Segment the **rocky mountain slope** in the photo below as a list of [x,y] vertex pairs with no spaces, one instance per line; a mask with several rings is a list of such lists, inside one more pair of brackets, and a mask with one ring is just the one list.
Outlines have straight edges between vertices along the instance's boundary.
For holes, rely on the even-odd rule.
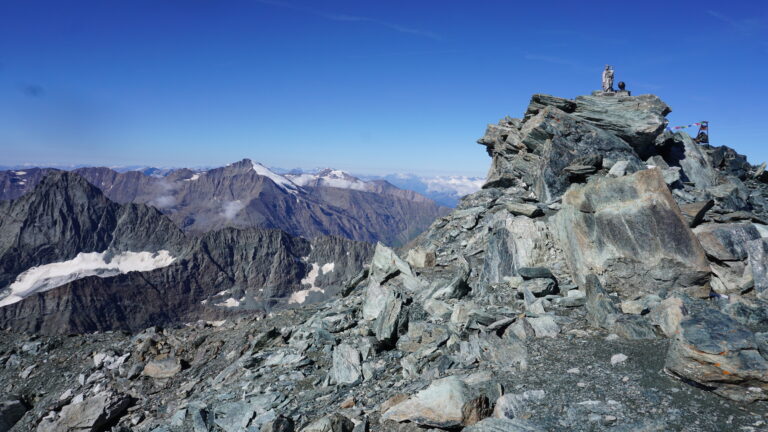
[[[186,232],[199,234],[227,227],[280,229],[292,235],[310,238],[325,235],[340,236],[354,240],[402,245],[426,229],[435,218],[447,213],[448,209],[414,192],[399,189],[384,181],[365,182],[340,172],[330,170],[323,176],[293,178],[277,174],[260,164],[246,159],[228,166],[199,172],[187,169],[174,170],[164,175],[153,175],[138,171],[119,172],[108,168],[78,168],[73,171],[101,190],[110,200],[123,204],[132,203],[147,204],[158,209]],[[21,196],[33,187],[47,174],[55,170],[34,168],[21,171],[0,171],[0,199],[13,199]],[[334,172],[339,173],[340,178],[331,178]]]
[[18,199],[0,204],[0,311],[0,326],[22,331],[49,333],[72,333],[101,330],[140,330],[149,325],[175,323],[193,316],[217,316],[249,311],[262,313],[279,304],[300,303],[330,295],[359,270],[372,253],[372,245],[333,237],[318,237],[312,240],[293,237],[279,230],[229,228],[210,232],[198,237],[186,235],[156,209],[142,204],[118,204],[105,197],[101,191],[76,174],[56,171],[47,176],[29,193]]
[[665,131],[665,116],[671,109],[657,97],[599,93],[570,100],[534,94],[523,119],[506,118],[490,127],[479,141],[493,159],[484,189],[462,199],[456,210],[439,219],[406,250],[398,252],[378,244],[365,274],[350,279],[336,300],[289,310],[165,328],[152,327],[135,334],[106,333],[71,337],[26,335],[7,331],[0,340],[0,384],[9,392],[1,406],[15,431],[128,430],[161,432],[190,431],[385,431],[458,430],[469,432],[522,431],[759,431],[768,429],[768,214],[768,175],[731,149],[698,145],[685,134]]

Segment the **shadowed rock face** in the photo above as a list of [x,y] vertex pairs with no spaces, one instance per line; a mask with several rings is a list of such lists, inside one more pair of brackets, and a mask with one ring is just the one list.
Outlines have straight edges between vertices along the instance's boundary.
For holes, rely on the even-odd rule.
[[141,205],[122,206],[109,200],[96,188],[77,175],[65,172],[53,172],[35,187],[34,191],[17,200],[0,202],[0,287],[5,287],[21,272],[37,265],[68,260],[83,252],[157,251],[164,248],[177,256],[181,251],[184,237],[180,230],[155,209]]
[[[106,258],[122,252],[155,252],[166,249],[175,260],[166,267],[150,271],[126,273],[108,277],[90,276],[80,278],[0,308],[0,327],[10,327],[17,330],[50,334],[111,330],[139,330],[151,325],[174,323],[197,316],[215,316],[244,310],[263,311],[286,302],[293,292],[314,287],[332,294],[339,290],[345,281],[357,273],[372,253],[372,245],[340,238],[320,237],[310,240],[294,237],[278,230],[228,228],[196,237],[185,236],[170,220],[152,207],[135,204],[120,205],[104,197],[101,191],[74,173],[54,172],[29,193],[17,200],[0,203],[0,287],[5,288],[22,272],[34,266],[65,261],[83,252],[106,252]],[[305,280],[315,267],[327,265],[327,272],[316,271],[313,281]],[[319,301],[324,293],[316,291],[313,298]],[[237,304],[225,303],[230,298]]]
[[575,280],[582,286],[588,273],[597,273],[605,286],[620,293],[625,298],[633,298],[638,295],[668,291],[675,288],[686,288],[705,284],[709,276],[709,266],[704,251],[682,217],[658,169],[640,171],[633,175],[616,179],[602,178],[583,186],[570,189],[563,199],[563,209],[554,217],[554,226]]

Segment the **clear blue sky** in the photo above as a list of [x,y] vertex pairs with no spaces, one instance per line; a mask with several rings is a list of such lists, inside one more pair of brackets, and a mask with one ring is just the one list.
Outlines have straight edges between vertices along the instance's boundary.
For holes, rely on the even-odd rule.
[[753,164],[768,159],[768,1],[644,1],[640,2],[508,1],[433,1],[179,0],[67,1],[3,0],[0,4],[0,165],[28,163],[185,166],[218,165],[248,157],[272,166],[291,167],[330,166],[367,173],[402,172],[485,175],[490,159],[476,142],[487,124],[507,115],[520,116],[533,92],[572,97],[598,89],[601,68],[609,62],[634,93],[656,93],[672,107],[671,125],[710,120],[713,144],[726,144],[748,155]]

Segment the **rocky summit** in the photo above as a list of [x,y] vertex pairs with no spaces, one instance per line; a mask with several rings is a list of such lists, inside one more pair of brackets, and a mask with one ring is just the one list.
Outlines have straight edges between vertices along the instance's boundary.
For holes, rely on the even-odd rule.
[[[683,132],[672,133],[665,126],[670,107],[654,95],[597,94],[570,99],[534,94],[522,118],[505,118],[489,127],[479,142],[493,159],[484,189],[463,198],[455,210],[435,221],[427,231],[398,251],[378,243],[364,267],[337,257],[337,273],[349,276],[332,299],[288,309],[195,318],[194,309],[175,320],[162,319],[169,309],[157,308],[159,326],[69,335],[37,331],[33,325],[4,330],[0,339],[0,430],[20,431],[285,432],[444,431],[768,431],[768,178],[763,167],[752,166],[733,149],[700,144]],[[261,240],[245,240],[222,256],[219,249],[236,230],[217,234],[218,241],[200,239],[183,268],[176,264],[154,272],[204,275],[192,268],[199,261],[221,278],[194,277],[196,285],[214,283],[228,274],[245,290],[259,271],[247,265]],[[76,240],[99,250],[120,237],[121,208],[99,198],[79,219],[103,227],[98,237]],[[43,297],[27,297],[14,316],[32,316],[57,310],[38,307]],[[130,293],[139,299],[169,289],[155,276]],[[286,260],[319,247],[284,240],[279,243],[302,252],[282,254]],[[162,244],[182,255],[188,241],[176,233]],[[45,303],[73,302],[77,292],[59,300],[53,288]],[[24,223],[12,225],[21,233],[37,234]],[[114,296],[131,283],[125,282],[107,292]],[[40,257],[27,251],[22,256],[31,263]],[[7,240],[14,245],[25,242],[20,235]],[[28,207],[14,207],[14,214],[23,215]],[[188,292],[179,287],[172,299]],[[98,224],[100,214],[113,215]]]

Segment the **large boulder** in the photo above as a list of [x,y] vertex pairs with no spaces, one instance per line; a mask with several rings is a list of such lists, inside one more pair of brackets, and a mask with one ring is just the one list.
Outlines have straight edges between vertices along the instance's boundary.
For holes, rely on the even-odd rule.
[[[760,239],[760,234],[752,223],[731,223],[727,224],[707,223],[697,227],[693,230],[711,261],[711,268],[714,276],[712,280],[712,289],[719,293],[738,293],[753,287],[753,274],[748,265],[748,246],[751,241]],[[760,263],[755,263],[759,267]]]
[[664,181],[660,170],[656,168],[619,178],[599,178],[585,185],[574,186],[563,197],[562,209],[553,219],[553,230],[563,250],[573,278],[581,286],[585,286],[587,274],[597,274],[606,290],[618,292],[624,299],[633,299],[645,294],[656,294],[676,288],[698,287],[709,282],[710,269],[705,252],[683,218]]
[[717,261],[742,261],[748,258],[747,246],[748,242],[752,240],[761,239],[760,234],[752,223],[733,223],[727,224],[707,223],[694,228],[693,231],[699,240],[707,255]]
[[481,277],[485,281],[491,283],[503,282],[505,277],[517,275],[520,268],[537,266],[546,262],[547,254],[551,249],[548,244],[550,234],[546,223],[522,216],[513,216],[500,211],[496,213],[490,223],[490,230],[485,251]]
[[603,130],[611,132],[625,141],[644,159],[654,154],[654,143],[657,137],[664,131],[667,124],[665,116],[671,112],[671,108],[655,95],[626,96],[616,95],[614,96],[580,96],[575,99],[575,108],[573,115]]
[[392,420],[400,422],[409,421],[425,426],[441,428],[455,428],[461,426],[464,419],[462,409],[465,404],[470,400],[468,387],[464,382],[455,377],[448,377],[432,382],[430,386],[387,410],[382,416],[382,420]]
[[691,313],[681,320],[678,331],[670,344],[665,362],[665,370],[684,379],[695,382],[729,399],[749,402],[760,399],[768,399],[768,364],[758,351],[758,343],[753,333],[732,318],[713,309]]
[[103,392],[79,403],[64,406],[55,420],[45,420],[38,425],[37,432],[59,432],[64,431],[71,432],[94,432],[99,431],[123,415],[134,400],[128,395],[109,392]]

